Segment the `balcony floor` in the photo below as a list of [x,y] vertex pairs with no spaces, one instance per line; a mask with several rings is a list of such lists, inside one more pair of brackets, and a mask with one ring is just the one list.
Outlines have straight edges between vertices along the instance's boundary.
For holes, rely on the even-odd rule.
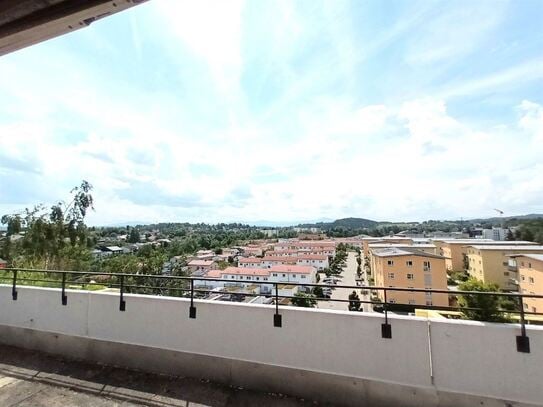
[[284,407],[313,406],[317,403],[285,396],[268,394],[225,386],[195,379],[165,376],[91,364],[77,361],[67,361],[45,354],[13,347],[0,345],[0,406],[10,407],[37,406],[44,407],[77,406],[154,406],[158,407],[183,406],[276,406]]

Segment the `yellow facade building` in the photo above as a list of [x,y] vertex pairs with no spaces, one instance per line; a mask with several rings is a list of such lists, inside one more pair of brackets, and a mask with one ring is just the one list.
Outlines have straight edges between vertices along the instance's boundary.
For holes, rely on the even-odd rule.
[[527,254],[543,254],[543,246],[539,245],[473,245],[466,248],[469,267],[468,271],[469,275],[487,283],[497,284],[501,288],[507,290],[516,290],[518,287],[518,273],[514,268],[510,267],[509,260],[512,255]]
[[[524,294],[532,294],[543,295],[543,254],[528,253],[520,256],[514,256],[514,267],[517,267],[519,279],[519,291]],[[539,299],[523,298],[523,305],[526,312],[543,312],[543,299]]]
[[[447,290],[447,277],[444,257],[415,250],[407,250],[394,247],[389,248],[373,249],[372,256],[374,267],[375,286],[423,289]],[[449,306],[448,294],[440,294],[419,292],[387,291],[387,301],[391,303],[415,305]],[[380,290],[378,294],[380,299],[384,301],[384,293]]]
[[432,239],[437,248],[437,254],[441,255],[447,258],[446,263],[446,267],[448,271],[463,271],[465,268],[465,260],[467,256],[467,250],[470,245],[493,245],[516,246],[534,245],[536,243],[524,241],[496,241],[489,239]]

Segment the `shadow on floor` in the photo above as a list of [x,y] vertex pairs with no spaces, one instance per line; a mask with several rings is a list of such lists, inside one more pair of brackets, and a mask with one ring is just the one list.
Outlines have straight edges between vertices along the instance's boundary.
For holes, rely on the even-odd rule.
[[103,406],[120,405],[124,406],[141,405],[156,407],[185,406],[201,405],[206,406],[277,406],[284,407],[313,406],[317,403],[280,395],[269,394],[221,385],[202,380],[153,374],[119,368],[63,359],[42,353],[9,346],[0,345],[0,406],[45,406],[82,405]]

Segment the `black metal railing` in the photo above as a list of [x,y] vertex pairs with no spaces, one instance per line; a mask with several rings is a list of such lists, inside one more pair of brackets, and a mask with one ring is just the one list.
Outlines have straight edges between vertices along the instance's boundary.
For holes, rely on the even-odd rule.
[[[211,294],[239,294],[249,297],[268,297],[274,304],[275,311],[273,321],[275,327],[282,327],[282,317],[279,307],[281,300],[291,300],[299,297],[292,295],[279,295],[280,286],[289,286],[313,289],[317,287],[335,289],[348,289],[357,292],[367,292],[372,293],[369,300],[319,297],[313,296],[311,300],[356,304],[369,304],[373,307],[381,307],[384,318],[382,338],[392,338],[392,329],[389,318],[390,310],[400,306],[443,311],[483,311],[483,308],[453,306],[400,303],[392,303],[389,293],[396,292],[442,294],[448,297],[467,296],[490,296],[515,300],[518,305],[517,309],[497,309],[493,311],[507,315],[518,315],[521,333],[517,338],[517,351],[530,353],[530,343],[526,331],[526,315],[543,315],[543,312],[533,312],[524,310],[524,299],[543,299],[543,294],[528,294],[516,292],[491,292],[457,291],[430,289],[332,284],[301,283],[288,281],[240,280],[198,277],[121,273],[114,273],[14,268],[0,269],[0,284],[12,283],[12,300],[18,300],[17,286],[32,286],[37,284],[42,287],[60,288],[62,306],[68,305],[67,288],[73,289],[73,285],[81,286],[82,290],[89,285],[119,289],[119,311],[126,311],[125,293],[134,293],[171,296],[172,291],[179,293],[183,297],[190,298],[189,318],[196,319],[195,297],[201,297]],[[221,283],[240,288],[239,292],[219,292],[207,287],[208,283]],[[271,286],[273,290],[261,290],[257,293],[240,291],[246,285]],[[92,277],[107,277],[107,281],[95,282]],[[43,274],[43,278],[31,278],[37,274]],[[169,285],[160,285],[167,281]]]

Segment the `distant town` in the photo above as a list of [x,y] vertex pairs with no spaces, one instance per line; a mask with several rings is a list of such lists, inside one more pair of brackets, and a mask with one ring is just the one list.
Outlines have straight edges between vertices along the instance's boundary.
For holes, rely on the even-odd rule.
[[[543,292],[543,219],[538,214],[513,218],[499,217],[466,221],[430,221],[418,223],[381,223],[359,218],[342,219],[327,223],[305,224],[288,227],[260,227],[241,224],[167,223],[120,227],[83,227],[62,239],[67,243],[71,240],[77,244],[61,244],[48,256],[35,235],[35,224],[19,225],[4,218],[9,227],[0,234],[1,251],[0,268],[10,267],[73,270],[109,273],[127,273],[193,277],[197,297],[217,301],[231,301],[272,304],[275,285],[281,304],[355,311],[382,312],[382,303],[386,302],[390,311],[427,315],[429,311],[444,317],[460,318],[470,314],[450,310],[458,306],[462,299],[453,292],[459,290],[519,292],[532,294]],[[107,289],[109,278],[105,275],[81,281],[79,288]],[[390,291],[385,301],[383,290],[372,290],[371,286],[425,290],[444,290],[451,293]],[[524,299],[523,308],[529,314],[543,310],[543,299]],[[185,290],[176,291],[171,285],[164,288],[163,295],[186,295]],[[496,307],[515,309],[515,304],[499,303]],[[527,319],[537,323],[541,317],[527,315]],[[359,291],[341,286],[362,287]]]

